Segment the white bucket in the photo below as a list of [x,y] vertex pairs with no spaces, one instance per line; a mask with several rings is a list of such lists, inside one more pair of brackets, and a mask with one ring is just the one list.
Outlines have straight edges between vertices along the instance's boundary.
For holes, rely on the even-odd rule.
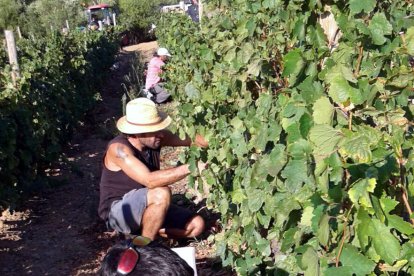
[[182,259],[186,261],[189,266],[193,268],[194,272],[194,275],[197,276],[197,273],[195,259],[195,248],[193,247],[180,247],[176,248],[170,248],[179,255]]

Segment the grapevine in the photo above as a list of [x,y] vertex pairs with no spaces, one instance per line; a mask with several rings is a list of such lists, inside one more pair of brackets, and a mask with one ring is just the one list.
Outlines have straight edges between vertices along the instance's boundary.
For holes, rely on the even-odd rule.
[[[414,8],[410,1],[348,1],[210,0],[205,3],[201,25],[196,25],[184,15],[164,15],[158,25],[159,44],[169,49],[173,55],[166,77],[170,89],[179,103],[176,114],[179,133],[201,133],[210,141],[208,151],[192,149],[187,153],[190,163],[201,157],[211,165],[203,176],[209,188],[208,207],[220,212],[223,231],[215,237],[223,264],[231,266],[241,275],[249,274],[362,275],[402,272],[414,273],[414,248],[411,242],[414,236],[411,211],[414,193],[414,163],[412,123],[414,109],[412,98],[414,74],[410,61],[414,53]],[[324,27],[324,18],[333,17],[335,21],[327,24],[335,30]]]

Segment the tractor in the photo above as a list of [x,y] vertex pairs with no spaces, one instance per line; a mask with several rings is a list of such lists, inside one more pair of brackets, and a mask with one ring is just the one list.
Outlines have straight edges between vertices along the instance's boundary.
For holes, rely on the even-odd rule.
[[[112,7],[110,5],[106,4],[96,4],[98,5],[94,5],[87,7],[85,12],[87,16],[88,23],[88,27],[93,30],[101,29],[104,25],[113,25],[115,24],[114,20],[114,16],[115,14]],[[101,26],[99,22],[101,22]]]

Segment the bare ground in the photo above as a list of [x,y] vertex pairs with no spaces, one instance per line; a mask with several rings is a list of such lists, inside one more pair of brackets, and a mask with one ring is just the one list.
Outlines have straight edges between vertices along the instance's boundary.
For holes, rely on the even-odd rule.
[[[40,194],[33,196],[16,209],[3,211],[0,217],[0,275],[94,275],[98,270],[102,259],[109,247],[123,238],[106,230],[104,223],[97,217],[97,209],[99,198],[99,183],[102,157],[107,143],[115,132],[114,124],[121,115],[121,97],[123,93],[122,82],[130,67],[130,62],[134,55],[134,51],[139,51],[147,61],[157,47],[156,41],[123,48],[117,58],[118,69],[112,71],[101,92],[102,100],[78,129],[71,142],[64,151],[60,162],[47,171],[50,182],[56,184]],[[196,247],[199,275],[231,275],[220,268],[220,263],[214,256],[214,251],[208,235],[215,231],[215,221],[218,217],[207,212],[200,204],[196,205],[186,199],[183,195],[187,190],[187,181],[183,180],[173,186],[174,200],[179,204],[187,205],[202,214],[207,220],[209,228],[205,235],[199,240],[180,242],[181,245],[191,245]],[[162,166],[168,166],[174,163],[179,153],[178,149],[167,148],[163,153]],[[176,241],[169,241],[173,245],[177,245]]]

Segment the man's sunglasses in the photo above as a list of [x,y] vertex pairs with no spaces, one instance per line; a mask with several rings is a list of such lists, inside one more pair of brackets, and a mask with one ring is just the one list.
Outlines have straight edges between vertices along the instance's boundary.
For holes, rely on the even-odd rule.
[[122,253],[117,266],[117,272],[123,275],[127,275],[133,271],[139,261],[140,257],[139,253],[136,251],[135,247],[142,247],[147,245],[152,241],[148,238],[140,236],[136,236],[136,237],[132,239],[129,243],[129,247]]

